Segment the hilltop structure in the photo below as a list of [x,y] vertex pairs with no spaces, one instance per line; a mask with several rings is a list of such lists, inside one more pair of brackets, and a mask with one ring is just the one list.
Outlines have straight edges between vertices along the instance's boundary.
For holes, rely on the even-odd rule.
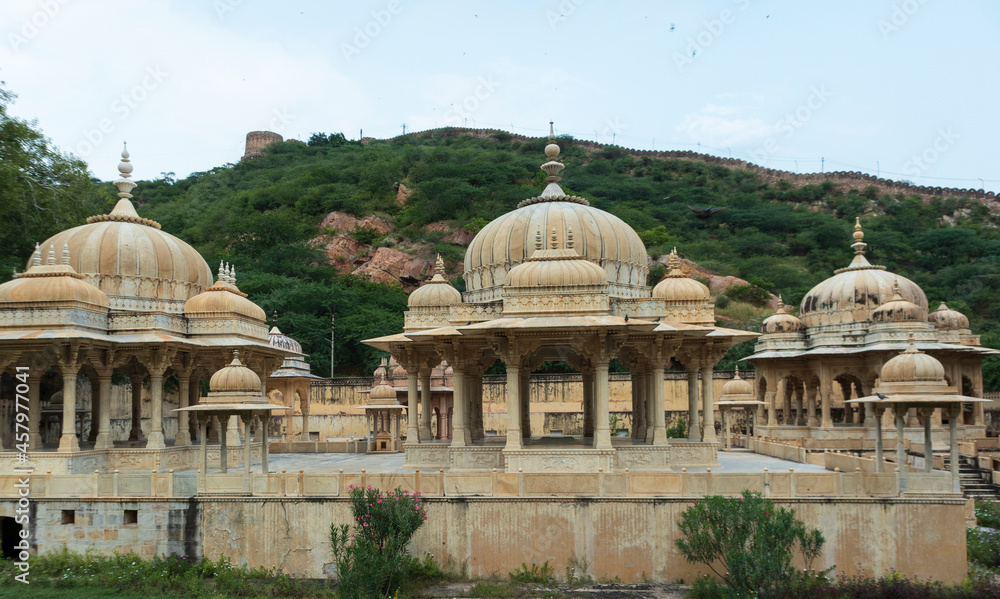
[[[929,314],[927,297],[917,284],[868,261],[861,222],[856,220],[852,247],[856,253],[851,263],[814,287],[802,298],[798,317],[788,313],[783,304],[778,312],[764,321],[754,354],[745,359],[754,362],[757,370],[757,399],[766,403],[766,420],[761,416],[756,435],[796,441],[809,448],[841,448],[843,440],[875,439],[876,425],[872,403],[845,403],[871,394],[878,383],[883,365],[907,348],[910,341],[944,365],[941,380],[974,398],[983,398],[982,357],[1000,352],[980,346],[979,336],[971,333],[968,318],[943,304]],[[986,437],[982,402],[967,402],[956,417],[961,438]],[[935,440],[947,443],[951,412],[938,406],[930,417]],[[924,413],[913,406],[906,417],[905,435],[914,442],[923,439]]]
[[[406,461],[409,466],[476,470],[592,472],[621,469],[665,471],[678,466],[717,466],[712,383],[712,369],[732,344],[754,338],[756,334],[716,327],[707,287],[681,274],[675,253],[669,274],[651,290],[646,284],[647,254],[637,234],[619,218],[590,206],[586,199],[567,195],[558,184],[563,166],[557,159],[561,151],[552,132],[545,153],[546,188],[539,194],[483,227],[470,244],[465,257],[466,293],[462,295],[439,274],[410,295],[403,333],[365,341],[389,352],[408,374],[408,398],[416,398],[418,380],[428,381],[431,370],[444,359],[453,370],[454,395],[451,440],[434,442],[429,436],[430,392],[421,396],[423,420],[418,424],[416,401],[408,401]],[[527,387],[530,373],[546,360],[565,360],[583,373],[583,436],[552,439],[531,435]],[[701,431],[692,425],[692,438],[671,444],[666,437],[663,373],[668,361],[678,355],[689,369],[689,406],[693,421],[698,420],[697,375],[702,374]],[[628,437],[613,440],[609,424],[608,377],[612,358],[628,365],[633,377],[633,427]],[[482,427],[482,375],[499,358],[506,367],[507,426],[503,436],[487,438]]]

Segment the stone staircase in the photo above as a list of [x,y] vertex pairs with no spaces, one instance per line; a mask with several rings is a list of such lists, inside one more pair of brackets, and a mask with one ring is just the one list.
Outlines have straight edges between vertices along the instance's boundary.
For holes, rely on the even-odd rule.
[[[1000,500],[1000,487],[985,479],[974,459],[966,456],[959,456],[959,481],[963,496],[979,500]],[[950,470],[950,459],[945,456],[945,468]]]

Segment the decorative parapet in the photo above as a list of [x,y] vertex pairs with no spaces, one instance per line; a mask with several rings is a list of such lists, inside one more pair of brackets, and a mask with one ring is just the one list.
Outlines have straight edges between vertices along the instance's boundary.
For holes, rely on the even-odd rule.
[[194,336],[237,336],[268,342],[268,330],[266,325],[239,318],[234,318],[230,313],[219,313],[219,317],[211,314],[201,314],[188,317],[188,334]]
[[465,303],[451,307],[450,314],[448,319],[451,325],[463,325],[470,322],[475,323],[498,319],[502,317],[503,306],[502,301],[492,301],[487,303],[477,303],[475,304]]
[[0,310],[0,329],[40,329],[81,328],[94,330],[103,333],[108,330],[108,314],[73,308],[47,309],[39,307]]
[[133,312],[112,312],[108,319],[107,328],[112,334],[117,333],[121,334],[154,330],[165,331],[185,336],[188,332],[188,324],[183,316],[174,314]]

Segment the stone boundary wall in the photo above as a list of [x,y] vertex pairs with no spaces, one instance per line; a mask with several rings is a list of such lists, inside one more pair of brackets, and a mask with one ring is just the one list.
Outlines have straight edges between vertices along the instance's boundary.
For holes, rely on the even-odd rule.
[[[618,148],[635,158],[649,157],[665,160],[675,159],[701,162],[754,173],[769,183],[785,180],[796,186],[817,185],[828,181],[851,189],[862,190],[873,185],[883,192],[911,194],[927,197],[967,196],[980,201],[993,211],[1000,211],[1000,204],[996,200],[996,194],[990,191],[932,186],[918,186],[907,182],[888,180],[857,171],[833,171],[825,173],[801,174],[763,167],[744,160],[721,157],[687,150],[658,151],[630,149],[589,140],[573,139],[571,145],[584,147],[589,153],[607,148]],[[531,137],[496,129],[475,129],[455,127],[446,127],[408,133],[404,136],[395,136],[386,141],[390,141],[404,137],[456,136],[467,135],[482,138],[489,138],[501,134],[518,141],[538,141],[541,137]]]
[[[584,562],[595,578],[620,577],[624,582],[693,580],[704,568],[687,563],[676,548],[678,518],[698,495],[670,497],[599,498],[568,495],[537,497],[426,497],[423,502],[429,518],[413,539],[410,552],[418,556],[428,553],[445,568],[477,579],[506,574],[522,564],[549,562],[560,578],[570,564]],[[296,577],[326,578],[334,575],[329,538],[330,525],[352,522],[348,498],[312,497],[285,498],[221,497],[182,501],[167,499],[134,500],[119,498],[79,500],[33,498],[32,552],[58,550],[64,545],[79,552],[91,547],[102,553],[133,550],[146,557],[173,551],[189,555],[226,556],[237,566],[276,567]],[[907,576],[958,584],[966,575],[966,501],[960,497],[917,495],[901,497],[775,498],[779,506],[790,508],[809,526],[820,528],[828,540],[815,568],[836,567],[835,575],[900,573]],[[2,501],[0,515],[13,516],[16,502]],[[747,488],[760,488],[764,475],[748,475]],[[137,510],[137,523],[124,524],[124,510]],[[734,478],[725,493],[737,493],[742,483]],[[73,522],[65,524],[64,511],[73,511]],[[772,474],[772,486],[782,475]],[[843,474],[845,482],[857,475]],[[703,481],[716,477],[700,474]]]

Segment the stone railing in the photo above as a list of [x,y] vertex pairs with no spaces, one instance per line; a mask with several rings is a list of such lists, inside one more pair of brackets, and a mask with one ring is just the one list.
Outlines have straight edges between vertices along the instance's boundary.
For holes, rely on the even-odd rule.
[[[779,498],[856,498],[901,496],[898,475],[895,471],[874,474],[861,465],[850,469],[849,455],[826,454],[832,462],[843,461],[845,468],[828,472],[765,471],[756,473],[688,472],[651,473],[646,472],[545,473],[451,472],[365,473],[303,473],[244,474],[240,473],[211,474],[200,482],[196,473],[176,474],[172,471],[143,473],[139,472],[83,475],[32,475],[29,495],[33,498],[105,498],[142,497],[161,498],[231,496],[238,495],[260,497],[346,497],[352,486],[371,486],[384,491],[400,488],[430,497],[550,497],[554,496],[690,498],[716,494],[733,496],[748,490]],[[907,493],[951,495],[952,483],[949,473],[907,472]],[[18,495],[18,475],[2,475],[0,479],[0,499],[15,499]]]

